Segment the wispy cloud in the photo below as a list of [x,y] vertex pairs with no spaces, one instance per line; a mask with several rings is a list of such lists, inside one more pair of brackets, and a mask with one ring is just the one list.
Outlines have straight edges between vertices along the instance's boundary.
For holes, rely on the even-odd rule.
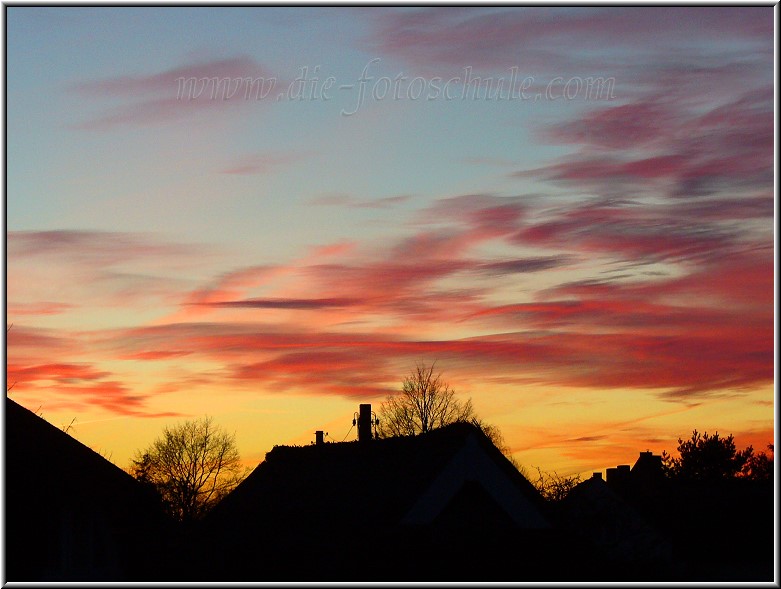
[[[200,245],[167,242],[152,235],[118,232],[63,230],[59,231],[9,231],[7,237],[9,261],[8,271],[12,279],[13,301],[25,301],[18,310],[29,315],[31,310],[54,312],[67,315],[86,305],[101,307],[110,305],[123,306],[134,305],[138,300],[154,301],[167,305],[174,293],[193,286],[184,276],[184,270],[193,268],[215,253]],[[61,299],[53,306],[46,302],[51,293],[52,283],[58,283],[57,296]],[[17,303],[12,303],[11,310],[15,309]]]
[[44,301],[33,303],[17,303],[9,305],[7,313],[9,317],[16,317],[28,315],[55,315],[63,313],[73,309],[73,305],[64,303]]
[[192,255],[200,246],[190,246],[158,242],[150,235],[117,232],[72,230],[54,230],[50,231],[8,231],[9,253],[15,258],[23,258],[35,256],[54,256],[97,264],[106,265],[144,257],[179,256]]
[[239,56],[231,58],[205,61],[186,64],[153,74],[131,75],[120,76],[95,80],[85,80],[71,85],[71,90],[87,95],[92,94],[114,95],[119,96],[168,93],[177,88],[176,80],[180,78],[231,78],[247,76],[251,74],[268,75],[268,72],[253,59],[247,56]]
[[205,303],[215,307],[232,308],[284,309],[305,310],[316,310],[335,307],[348,307],[354,305],[357,301],[350,299],[327,298],[323,299],[249,299],[229,301],[222,301]]
[[346,194],[326,194],[315,197],[310,200],[310,204],[317,206],[329,206],[353,208],[383,209],[402,204],[413,198],[411,195],[401,195],[371,199],[362,199]]
[[27,381],[34,380],[49,380],[63,383],[79,381],[90,381],[103,379],[108,373],[96,370],[91,366],[87,364],[71,364],[59,363],[57,364],[51,364],[28,366],[22,367],[13,365],[9,365],[8,370],[9,374],[13,376],[15,380],[23,379]]
[[244,156],[240,158],[223,168],[219,173],[234,175],[257,175],[268,174],[286,166],[293,164],[309,157],[312,153],[304,152],[280,152],[278,153],[269,152]]
[[500,68],[521,65],[532,74],[558,68],[561,76],[581,65],[594,66],[600,63],[610,65],[603,55],[606,38],[614,46],[630,49],[667,47],[671,53],[677,49],[690,48],[693,43],[710,43],[714,37],[759,44],[761,39],[772,38],[773,14],[771,7],[747,9],[732,7],[630,7],[625,8],[569,7],[548,7],[544,8],[465,10],[436,8],[386,11],[378,15],[376,33],[367,44],[384,53],[401,56],[413,64],[464,67]]
[[75,125],[79,130],[106,130],[121,126],[148,125],[183,119],[204,111],[211,115],[236,109],[241,105],[254,104],[263,99],[264,93],[275,86],[278,80],[269,70],[250,57],[240,56],[231,58],[189,63],[159,72],[91,80],[83,80],[70,85],[71,91],[103,103],[115,101],[104,109],[102,113]]
[[61,355],[64,350],[74,349],[74,344],[59,331],[48,329],[26,327],[15,322],[7,334],[7,343],[9,350],[9,358],[11,358],[10,352],[28,355],[40,355],[40,357],[56,357]]
[[[76,401],[116,412],[146,412],[150,391],[133,392],[134,379],[115,370],[116,360],[162,371],[153,389],[161,394],[204,383],[255,391],[317,394],[369,398],[391,392],[409,366],[424,359],[441,361],[455,377],[499,383],[649,391],[679,406],[773,382],[773,175],[772,8],[546,8],[542,9],[390,9],[372,13],[376,28],[369,44],[380,55],[439,72],[471,66],[488,72],[523,65],[529,75],[615,75],[623,94],[615,101],[578,104],[565,119],[548,117],[534,129],[538,141],[555,147],[559,156],[521,169],[515,158],[472,158],[465,163],[495,166],[498,181],[543,184],[560,196],[482,192],[455,194],[429,203],[410,195],[379,196],[330,193],[308,199],[309,206],[402,211],[419,204],[394,236],[326,242],[282,263],[226,261],[222,269],[177,282],[168,270],[197,262],[206,249],[162,242],[152,236],[82,231],[9,232],[9,273],[28,289],[8,307],[20,315],[79,313],[83,304],[147,311],[150,293],[163,312],[153,319],[142,313],[125,327],[37,330],[19,324],[9,335],[9,374],[31,390],[53,385]],[[177,100],[177,79],[271,76],[267,69],[250,57],[239,57],[78,83],[71,89],[105,107],[81,127],[99,129],[161,122],[238,107],[244,96],[225,100]],[[269,175],[313,155],[309,152],[251,151],[211,165],[221,174]],[[55,296],[42,286],[57,272],[65,287]],[[161,368],[182,363],[209,367],[200,373]],[[715,36],[730,41],[730,52],[717,52],[709,43]],[[628,61],[605,50],[605,38],[633,58]],[[570,436],[582,442],[600,441],[601,432]],[[99,359],[84,360],[80,354],[97,350]]]
[[737,190],[767,190],[772,184],[772,118],[772,88],[766,87],[743,95],[728,102],[712,104],[703,115],[701,104],[695,108],[663,106],[652,97],[626,105],[595,110],[578,120],[560,123],[545,131],[558,142],[580,146],[581,150],[557,163],[536,169],[516,172],[517,177],[538,177],[568,185],[586,186],[602,195],[661,193],[671,197],[682,198],[732,194]]
[[[418,226],[413,235],[368,248],[354,243],[318,248],[311,256],[284,267],[252,267],[229,272],[183,299],[183,308],[194,305],[225,312],[263,311],[263,315],[220,315],[222,322],[172,322],[111,336],[126,357],[140,357],[149,349],[178,351],[220,363],[235,381],[282,391],[296,390],[365,397],[387,393],[400,367],[423,358],[452,360],[460,375],[484,374],[487,366],[499,379],[581,387],[650,389],[666,399],[690,403],[694,399],[755,386],[772,381],[772,251],[739,230],[739,221],[768,214],[763,200],[714,209],[710,216],[707,201],[675,202],[660,205],[599,202],[555,211],[552,221],[540,223],[522,200],[474,195],[448,198],[424,211],[424,215],[444,211],[437,219],[447,227]],[[593,279],[573,281],[563,272],[556,287],[532,291],[523,303],[495,304],[492,299],[513,296],[494,280],[499,275],[542,272],[563,267],[584,271],[596,253],[624,262],[624,272]],[[548,255],[495,259],[480,250],[490,243],[506,248],[537,246]],[[250,294],[258,289],[279,289],[274,281],[285,276],[286,296],[258,297]],[[669,274],[641,270],[650,262],[672,264]],[[490,335],[452,336],[453,327]],[[720,226],[726,217],[738,223],[729,231]],[[423,332],[437,333],[437,338],[421,338]],[[460,279],[460,287],[442,285]]]
[[502,275],[522,273],[538,272],[566,265],[573,259],[569,256],[552,256],[525,258],[492,262],[486,262],[477,264],[475,270],[478,272],[494,275]]
[[[772,250],[744,222],[772,219],[764,196],[615,201],[602,196],[585,203],[541,209],[535,199],[476,194],[444,198],[413,215],[406,236],[367,244],[346,240],[313,248],[303,257],[284,265],[257,265],[225,271],[176,297],[180,310],[148,326],[77,334],[12,330],[14,375],[32,383],[56,382],[82,401],[143,414],[147,395],[134,394],[108,369],[64,360],[59,367],[22,351],[35,349],[36,336],[44,346],[74,339],[99,349],[104,357],[141,362],[205,362],[215,367],[207,379],[250,389],[370,398],[392,392],[400,371],[422,359],[450,362],[456,378],[484,378],[487,370],[499,381],[595,388],[634,388],[655,391],[661,398],[682,403],[772,382]],[[191,256],[192,251],[125,235],[53,232],[10,236],[9,243],[22,261],[58,253],[104,268],[143,256]],[[530,286],[521,296],[496,277],[543,273],[549,287]],[[156,385],[162,392],[191,385],[192,374],[171,372]],[[568,272],[549,273],[562,267],[589,277],[575,281]],[[666,264],[667,273],[643,270],[650,264]],[[620,262],[616,270],[604,275],[600,272]],[[94,400],[105,389],[104,400]]]
[[132,391],[130,387],[110,373],[85,363],[66,363],[35,365],[27,366],[9,363],[7,367],[8,381],[14,384],[14,394],[24,395],[26,399],[39,398],[46,403],[47,409],[70,410],[78,410],[88,407],[97,407],[115,414],[142,417],[161,417],[177,415],[171,412],[150,412],[147,408],[148,397]]

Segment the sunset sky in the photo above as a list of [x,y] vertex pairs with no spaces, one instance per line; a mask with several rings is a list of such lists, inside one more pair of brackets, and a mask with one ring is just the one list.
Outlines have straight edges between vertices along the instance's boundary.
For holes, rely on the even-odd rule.
[[520,464],[570,475],[635,461],[640,450],[670,451],[693,430],[734,434],[738,445],[763,449],[774,437],[774,7],[360,8],[7,7],[7,177],[7,376],[11,397],[123,467],[168,425],[207,414],[236,437],[243,460],[254,467],[275,444],[309,444],[321,428],[332,442],[356,438],[351,422],[360,402],[380,405],[417,363],[431,363],[484,420],[498,426]]

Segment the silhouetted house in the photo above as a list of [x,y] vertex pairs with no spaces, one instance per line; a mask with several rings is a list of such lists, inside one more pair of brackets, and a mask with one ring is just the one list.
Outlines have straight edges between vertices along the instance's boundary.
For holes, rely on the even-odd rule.
[[4,526],[6,551],[4,556],[6,581],[116,581],[159,578],[161,553],[167,529],[165,520],[154,497],[128,474],[73,438],[7,397],[5,405],[5,485]]
[[621,495],[625,493],[630,484],[631,474],[630,466],[625,464],[626,465],[619,465],[615,467],[606,469],[606,484],[615,492]]
[[640,452],[639,457],[630,471],[631,475],[632,484],[646,488],[657,488],[664,483],[664,476],[662,466],[662,457],[659,455],[655,455],[650,451]]
[[[596,550],[597,568],[589,573],[591,577],[608,580],[761,581],[773,580],[773,483],[732,478],[719,481],[677,480],[664,477],[661,456],[642,451],[634,466],[623,465],[607,469],[605,482],[599,474],[575,487],[559,508],[559,523]],[[600,566],[605,574],[598,574]]]
[[413,580],[516,579],[539,576],[541,562],[556,552],[556,535],[545,512],[546,506],[537,491],[477,428],[468,424],[456,424],[418,436],[343,443],[320,443],[302,447],[275,447],[241,485],[220,503],[206,519],[202,538],[209,540],[202,548],[202,557],[211,561],[213,578],[244,580]]
[[622,497],[630,497],[636,499],[642,496],[656,495],[669,481],[665,479],[662,468],[662,459],[660,455],[654,455],[651,451],[639,452],[639,457],[633,466],[626,464],[606,469],[606,484],[614,492]]
[[658,499],[667,482],[663,477],[661,457],[648,451],[641,453],[633,466],[625,464],[606,469],[604,480],[599,473],[575,487],[560,507],[562,520],[565,526],[592,546],[603,561],[601,566],[606,567],[604,578],[635,580],[662,578],[673,574],[676,569],[673,560],[672,544],[666,531],[659,526]]
[[[672,547],[667,538],[642,514],[613,489],[609,483],[602,479],[601,473],[596,473],[592,478],[582,482],[572,489],[559,506],[559,516],[564,528],[587,543],[599,561],[593,573],[598,573],[598,566],[606,567],[603,571],[603,579],[624,578],[630,580],[644,580],[649,573],[661,572],[655,567],[663,567],[668,571],[672,561]],[[628,488],[628,480],[619,478],[619,485]],[[626,475],[612,475],[621,477]]]

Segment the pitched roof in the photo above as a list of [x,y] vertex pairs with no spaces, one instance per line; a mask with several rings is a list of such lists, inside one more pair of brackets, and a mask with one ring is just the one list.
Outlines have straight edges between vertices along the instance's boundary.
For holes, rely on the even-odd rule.
[[477,482],[519,527],[541,528],[549,525],[541,513],[544,507],[538,492],[474,425],[459,423],[423,435],[358,442],[322,444],[299,447],[276,446],[240,486],[214,509],[211,518],[251,522],[278,523],[288,526],[295,523],[312,530],[348,526],[369,520],[377,525],[424,524],[443,511],[467,482]]
[[153,567],[155,541],[160,540],[165,521],[155,498],[127,473],[72,437],[12,400],[6,397],[4,426],[5,444],[5,533],[10,540],[6,550],[6,572],[10,580],[30,581],[45,580],[122,580],[141,577]]
[[455,424],[419,436],[293,447],[275,447],[249,477],[208,514],[193,546],[194,561],[207,564],[204,578],[240,580],[426,580],[511,579],[517,577],[519,559],[540,564],[555,544],[540,494],[474,425]]
[[604,549],[611,558],[628,558],[632,560],[652,560],[656,562],[668,562],[671,556],[669,543],[647,519],[600,478],[590,478],[575,486],[562,502],[560,509],[565,518],[566,526],[581,536],[589,539]]
[[108,491],[122,495],[129,492],[134,493],[138,491],[136,482],[130,475],[72,437],[14,401],[6,397],[5,415],[6,471],[9,483],[9,492],[23,489],[34,489],[39,484],[56,480],[62,493],[77,493],[81,496],[100,494]]

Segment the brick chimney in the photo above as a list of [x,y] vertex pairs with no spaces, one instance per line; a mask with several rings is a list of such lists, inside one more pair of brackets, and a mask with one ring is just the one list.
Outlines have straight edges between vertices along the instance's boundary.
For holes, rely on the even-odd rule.
[[317,430],[315,433],[315,444],[319,446],[324,444],[324,432],[321,430]]

